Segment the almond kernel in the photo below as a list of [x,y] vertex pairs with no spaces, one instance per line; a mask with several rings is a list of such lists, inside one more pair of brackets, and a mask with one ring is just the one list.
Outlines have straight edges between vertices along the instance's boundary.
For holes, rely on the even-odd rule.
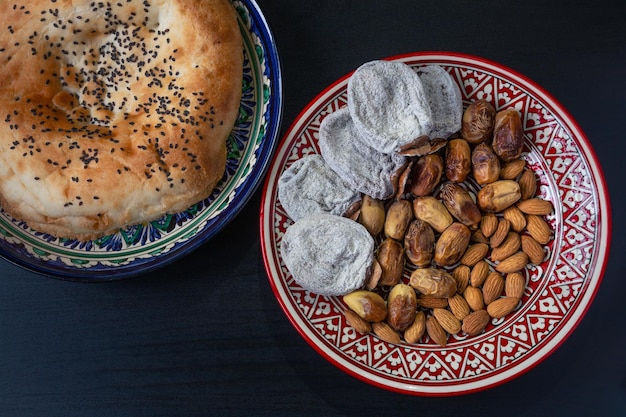
[[520,210],[526,214],[537,215],[547,215],[551,213],[553,209],[552,202],[538,198],[531,198],[526,200],[521,201],[516,205]]
[[526,253],[522,252],[518,252],[501,261],[495,268],[499,272],[503,273],[507,273],[516,272],[524,268],[528,263],[528,257]]
[[541,264],[545,256],[543,247],[532,237],[524,234],[521,238],[521,245],[522,249],[528,256],[529,260],[532,264],[537,265]]
[[478,310],[467,315],[463,320],[462,327],[462,331],[466,333],[470,336],[476,336],[484,331],[489,322],[491,318],[486,310]]
[[485,281],[482,288],[483,297],[483,301],[487,306],[499,297],[504,289],[505,284],[504,279],[500,273],[494,271],[490,273]]
[[487,311],[490,316],[494,318],[500,318],[504,317],[509,314],[516,309],[519,303],[519,299],[510,297],[504,297],[496,300],[491,303],[487,306]]
[[523,295],[526,283],[524,278],[522,274],[518,272],[514,272],[507,275],[505,279],[505,296],[520,299]]

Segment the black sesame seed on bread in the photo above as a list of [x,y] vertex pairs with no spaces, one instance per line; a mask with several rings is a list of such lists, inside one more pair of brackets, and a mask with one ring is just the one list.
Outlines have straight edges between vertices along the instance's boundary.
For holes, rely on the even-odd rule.
[[226,159],[226,141],[237,116],[241,94],[242,62],[242,41],[233,6],[226,0],[122,0],[115,2],[76,0],[0,1],[0,206],[13,217],[25,221],[34,229],[57,236],[85,240],[113,232],[122,227],[155,219],[166,213],[181,211],[207,197],[224,174]]

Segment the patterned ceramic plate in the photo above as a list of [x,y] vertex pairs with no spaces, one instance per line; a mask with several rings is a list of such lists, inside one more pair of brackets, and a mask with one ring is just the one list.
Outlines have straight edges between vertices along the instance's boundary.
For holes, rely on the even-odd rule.
[[577,124],[558,102],[533,82],[511,70],[483,59],[452,53],[418,53],[391,58],[416,67],[428,64],[442,65],[460,86],[465,104],[483,98],[494,104],[497,110],[513,106],[522,113],[526,139],[524,158],[539,179],[538,195],[554,204],[555,212],[547,218],[555,234],[544,262],[526,272],[527,286],[519,309],[505,318],[491,321],[483,334],[476,337],[451,336],[446,347],[440,347],[427,339],[418,344],[389,344],[372,335],[360,335],[347,325],[342,313],[346,307],[340,297],[324,297],[304,290],[296,284],[282,261],[279,246],[286,228],[292,223],[276,198],[278,177],[292,163],[305,155],[318,152],[317,141],[320,122],[327,114],[347,105],[346,87],[349,75],[343,77],[313,100],[295,121],[279,146],[266,180],[261,210],[261,237],[266,268],[274,292],[286,315],[308,343],[333,364],[350,374],[374,385],[398,392],[419,395],[451,395],[476,391],[505,382],[530,369],[558,347],[582,319],[600,284],[608,254],[610,238],[610,208],[602,172],[590,144]]
[[92,281],[115,279],[151,270],[174,260],[194,249],[214,235],[240,211],[259,184],[267,168],[276,143],[282,112],[282,89],[279,59],[273,37],[263,15],[254,0],[233,1],[244,42],[243,94],[238,119],[227,143],[228,157],[225,175],[210,197],[179,214],[165,216],[159,220],[131,227],[93,241],[83,242],[58,238],[30,230],[26,224],[19,222],[0,212],[0,256],[32,271],[59,278]]

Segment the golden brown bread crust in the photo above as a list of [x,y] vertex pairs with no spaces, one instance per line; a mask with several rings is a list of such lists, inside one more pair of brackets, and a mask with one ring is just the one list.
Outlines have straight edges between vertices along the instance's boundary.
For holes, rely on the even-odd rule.
[[226,159],[226,139],[237,117],[241,92],[242,64],[242,41],[234,9],[227,0],[122,0],[116,3],[82,0],[0,0],[0,206],[13,217],[25,221],[36,230],[67,238],[91,239],[128,225],[153,220],[168,212],[179,212],[207,197],[224,174]]

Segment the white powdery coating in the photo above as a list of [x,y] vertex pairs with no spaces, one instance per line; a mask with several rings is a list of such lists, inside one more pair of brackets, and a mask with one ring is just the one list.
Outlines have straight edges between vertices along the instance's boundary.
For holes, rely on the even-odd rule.
[[462,125],[463,107],[461,93],[459,88],[450,75],[441,67],[437,65],[430,65],[418,69],[417,72],[424,88],[424,92],[430,107],[432,114],[433,127],[430,133],[430,138],[442,138],[446,139],[454,133],[460,130]]
[[281,243],[282,258],[294,279],[302,288],[321,295],[330,296],[344,295],[361,287],[370,274],[374,254],[374,241],[363,225],[343,217],[326,214],[316,214],[302,219],[287,228]]
[[348,108],[344,107],[330,114],[323,119],[320,127],[318,144],[323,158],[330,167],[354,189],[376,199],[387,199],[395,193],[395,186],[392,182],[392,177],[406,164],[406,158],[397,154],[388,154],[382,153],[370,147],[356,128]]
[[278,196],[281,203],[286,212],[292,220],[297,221],[312,214],[321,213],[327,213],[342,216],[356,202],[361,199],[360,193],[354,190],[333,170],[328,166],[320,155],[314,154],[303,157],[295,162],[281,174],[278,183]]
[[355,124],[370,146],[384,153],[391,153],[399,151],[405,146],[413,143],[416,138],[429,134],[432,128],[432,120],[431,111],[425,96],[420,78],[409,66],[404,63],[378,60],[366,63],[359,67],[349,79],[347,90],[348,100],[348,106]]

